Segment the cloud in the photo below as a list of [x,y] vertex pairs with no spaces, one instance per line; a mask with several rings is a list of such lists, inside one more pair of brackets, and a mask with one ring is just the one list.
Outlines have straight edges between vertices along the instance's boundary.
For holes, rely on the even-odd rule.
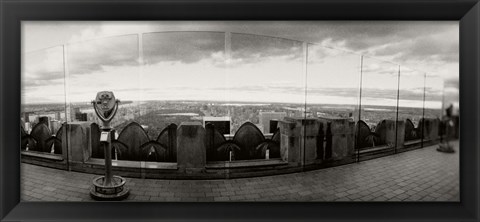
[[[225,34],[220,32],[167,32],[165,33],[151,33],[143,35],[145,61],[149,64],[153,64],[161,62],[178,62],[186,64],[197,62],[204,59],[213,58],[215,65],[221,66],[225,65],[226,60],[225,41]],[[286,60],[295,60],[302,57],[302,53],[301,42],[264,36],[254,35],[249,35],[232,33],[230,42],[231,46],[229,64],[233,66],[243,64],[259,63],[272,58],[279,57]]]
[[50,81],[61,80],[63,81],[65,77],[63,70],[61,71],[54,71],[42,70],[38,70],[33,73],[25,73],[25,79],[21,79],[25,82],[28,83],[38,82],[42,82],[49,83]]
[[281,57],[288,61],[298,60],[303,57],[302,48],[302,42],[268,36],[264,36],[256,35],[232,33],[231,38],[231,53],[232,59],[234,64],[243,63],[258,63],[273,57]]
[[[392,76],[391,81],[397,81],[398,76],[399,66],[396,64],[366,57],[364,57],[362,67],[362,71],[365,76],[364,78],[374,78],[375,75],[380,75],[384,76],[387,75]],[[373,74],[373,77],[368,76]]]
[[127,35],[125,36],[121,36],[104,38],[76,43],[67,45],[68,53],[67,55],[68,59],[68,64],[69,74],[73,75],[82,74],[86,74],[101,70],[102,70],[107,66],[134,66],[138,65],[138,56],[139,52],[138,47],[138,39],[137,35]]
[[457,78],[446,78],[444,83],[444,87],[447,88],[454,88],[458,89],[459,87],[459,79]]
[[[224,45],[224,33],[198,32],[168,32],[166,33],[149,33],[143,35],[143,50],[144,60],[146,64],[151,65],[164,62],[178,62],[178,65],[196,63],[202,60],[208,59],[216,65],[221,66],[225,66]],[[69,44],[68,47],[68,58],[70,74],[74,75],[91,73],[99,71],[104,71],[106,66],[135,66],[139,65],[139,47],[137,35],[123,35],[125,36],[108,37]]]
[[43,87],[47,87],[53,85],[58,85],[62,87],[61,91],[65,91],[63,90],[64,86],[64,79],[62,78],[57,78],[53,79],[37,80],[28,79],[30,80],[23,80],[22,83],[23,90],[27,90],[31,88],[39,87],[39,88]]
[[151,33],[143,35],[143,51],[146,64],[153,64],[161,62],[177,62],[189,64],[197,62],[204,59],[214,58],[217,63],[225,63],[224,53],[225,45],[225,40],[224,33],[212,32],[168,32],[164,33]]
[[414,38],[399,42],[386,45],[379,49],[373,51],[374,56],[392,56],[393,60],[400,61],[414,60],[423,62],[426,61],[447,62],[449,63],[454,62],[458,62],[459,56],[458,42],[453,42],[445,41],[440,39],[436,36],[423,36],[425,37]]
[[56,99],[62,101],[65,97],[64,83],[65,78],[63,60],[63,47],[55,47],[37,51],[27,54],[22,55],[22,77],[21,81],[22,91],[24,95],[25,101],[33,102],[37,101],[41,103],[42,99],[31,99],[34,98],[40,98],[44,97],[46,101],[51,101]]

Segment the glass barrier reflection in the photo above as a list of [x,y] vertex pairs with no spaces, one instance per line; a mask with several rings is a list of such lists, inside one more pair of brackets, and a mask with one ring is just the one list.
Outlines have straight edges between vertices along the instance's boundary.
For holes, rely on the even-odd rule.
[[357,124],[357,147],[359,150],[360,159],[367,159],[390,154],[396,149],[396,116],[399,66],[395,64],[363,56],[361,70],[361,90],[360,99],[361,109],[359,114],[360,118]]
[[[355,124],[358,120],[358,108],[360,73],[360,55],[312,44],[308,44],[307,51],[308,58],[307,69],[307,116],[318,118],[319,122],[317,140],[317,148],[310,156],[315,156],[319,160],[332,160],[349,158],[355,155],[354,149],[355,143]],[[355,161],[354,157],[351,161]]]
[[[205,134],[206,164],[211,168],[223,169],[240,166],[249,160],[271,160],[267,163],[314,167],[338,161],[345,163],[370,159],[432,144],[442,136],[443,95],[444,83],[440,77],[384,61],[316,44],[274,37],[236,33],[187,31],[147,33],[110,37],[78,42],[25,54],[22,61],[22,154],[37,152],[50,155],[51,160],[63,160],[62,164],[73,164],[68,168],[83,167],[80,162],[93,168],[103,164],[104,152],[100,139],[102,125],[93,108],[91,102],[99,91],[112,91],[121,102],[112,124],[115,129],[112,154],[114,167],[124,167],[137,176],[141,169],[177,169],[177,147],[187,147],[179,132],[181,123],[199,126]],[[298,144],[281,144],[282,137],[303,137]],[[285,132],[280,132],[280,125],[285,123],[293,128],[284,127]],[[66,153],[72,153],[73,158],[66,162]],[[299,153],[286,155],[290,148]],[[280,146],[285,145],[281,154]]]
[[[62,153],[66,154],[66,147],[62,147],[62,140],[63,126],[69,118],[66,118],[64,68],[64,49],[62,45],[50,48],[27,53],[23,55],[22,63],[21,102],[21,150],[28,153],[25,155],[40,155],[41,157],[59,160],[64,160]],[[47,156],[51,154],[57,156]]]
[[443,96],[444,80],[440,76],[432,74],[426,73],[425,80],[425,90],[424,113],[424,117],[420,123],[420,126],[423,131],[423,144],[426,145],[434,143],[438,141],[440,137],[441,129],[440,130],[443,113]]
[[[175,160],[176,136],[177,128],[183,122],[197,123],[208,129],[210,123],[221,133],[219,138],[225,134],[230,134],[231,121],[233,114],[227,108],[226,103],[225,40],[225,34],[218,32],[166,32],[164,33],[148,33],[143,35],[143,58],[144,64],[141,75],[142,94],[144,99],[148,101],[147,114],[137,121],[149,127],[149,135],[160,143],[167,147],[172,147],[171,157]],[[207,130],[207,138],[211,137],[211,130]],[[209,139],[209,143],[213,143],[214,139]]]
[[145,146],[149,141],[144,127],[135,121],[145,113],[140,98],[139,80],[140,76],[139,62],[138,35],[125,35],[85,41],[66,45],[67,49],[67,64],[68,70],[66,78],[67,84],[67,117],[71,122],[68,132],[69,146],[73,152],[83,152],[78,150],[78,143],[89,134],[89,149],[81,161],[93,164],[103,165],[104,151],[104,146],[100,141],[102,122],[95,112],[92,103],[99,91],[110,91],[114,93],[116,99],[120,100],[117,112],[109,125],[114,128],[112,146],[112,165],[126,167],[140,167],[140,160],[154,159],[157,154],[155,150]]
[[280,157],[279,138],[279,122],[288,117],[304,119],[305,101],[305,83],[303,47],[302,42],[273,37],[247,34],[231,33],[231,37],[227,39],[228,65],[227,83],[228,89],[228,112],[232,119],[231,140],[229,140],[234,150],[235,160],[252,159],[267,159]]
[[402,66],[400,73],[398,111],[398,119],[401,123],[397,127],[397,135],[399,135],[399,140],[403,140],[403,146],[400,142],[398,148],[412,148],[421,146],[422,130],[419,125],[423,118],[424,82],[425,73],[417,70]]

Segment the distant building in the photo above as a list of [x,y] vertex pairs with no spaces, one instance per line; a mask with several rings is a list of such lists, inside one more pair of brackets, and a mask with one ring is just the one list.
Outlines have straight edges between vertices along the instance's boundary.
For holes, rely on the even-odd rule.
[[279,126],[278,124],[279,120],[275,119],[271,120],[270,121],[269,132],[272,133],[274,133],[277,129]]
[[23,115],[24,122],[32,122],[34,121],[30,119],[30,116],[34,113],[30,112],[24,112]]
[[315,117],[314,113],[309,111],[306,111],[305,114],[306,117],[309,118]]
[[46,116],[42,116],[40,117],[39,118],[39,124],[42,123],[46,125],[48,128],[50,125],[50,117]]
[[88,121],[88,114],[86,113],[76,113],[75,115],[75,119],[78,121]]
[[97,116],[93,113],[86,113],[87,115],[87,121],[94,122],[98,121],[97,120]]
[[76,118],[77,113],[81,113],[80,110],[80,108],[78,107],[72,107],[71,110],[70,114],[71,116],[71,120],[74,121],[78,118]]
[[24,125],[24,129],[28,135],[29,134],[30,134],[32,127],[30,122],[25,122]]
[[223,134],[230,134],[231,126],[231,117],[225,116],[227,117],[203,117],[203,125],[204,127],[209,123],[213,124],[218,131]]
[[[259,115],[259,125],[261,125],[263,130],[263,133],[270,133],[274,133],[276,129],[276,126],[271,125],[270,121],[274,120],[278,123],[279,120],[283,120],[287,115],[287,113],[285,112],[260,112]],[[266,132],[265,131],[265,130],[269,130]]]
[[60,121],[56,120],[51,120],[50,123],[50,129],[52,134],[56,134],[59,129],[60,129],[62,124],[61,125]]

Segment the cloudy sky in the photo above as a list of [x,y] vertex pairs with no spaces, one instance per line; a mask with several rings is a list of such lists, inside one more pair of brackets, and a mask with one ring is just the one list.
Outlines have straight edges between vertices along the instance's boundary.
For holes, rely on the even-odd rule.
[[[126,100],[167,100],[178,99],[267,102],[318,103],[354,104],[358,101],[360,74],[362,69],[362,104],[381,105],[396,105],[397,85],[400,85],[400,106],[421,107],[423,100],[423,86],[427,88],[427,107],[439,107],[442,99],[440,93],[444,90],[446,103],[458,103],[459,49],[458,22],[400,22],[358,21],[354,22],[338,21],[255,22],[185,21],[153,22],[35,22],[22,23],[23,77],[23,103],[64,102],[67,94],[67,100],[73,102],[90,101],[99,90],[113,90],[118,98]],[[64,73],[64,51],[66,55],[67,79]],[[307,53],[307,66],[305,60],[304,49]],[[400,68],[400,84],[397,77]],[[305,85],[307,89],[307,97],[305,100]]]

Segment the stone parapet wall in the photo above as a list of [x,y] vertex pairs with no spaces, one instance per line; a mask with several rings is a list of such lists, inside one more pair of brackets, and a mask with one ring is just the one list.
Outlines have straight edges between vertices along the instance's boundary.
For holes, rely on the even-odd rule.
[[206,133],[201,123],[195,122],[187,122],[180,125],[177,131],[177,161],[178,167],[180,172],[189,174],[196,173],[201,173],[205,171],[206,161]]
[[[243,138],[251,134],[257,134],[253,124],[247,124],[241,133],[234,136],[232,140],[226,140],[223,136],[217,143],[214,134],[214,129],[204,128],[200,123],[186,122],[177,127],[172,125],[154,141],[147,137],[138,143],[134,151],[126,146],[122,150],[114,147],[118,153],[128,151],[144,155],[164,149],[163,155],[176,161],[160,161],[147,158],[135,161],[118,159],[113,161],[113,170],[116,175],[130,177],[176,179],[210,179],[248,177],[281,174],[330,167],[355,162],[356,149],[355,144],[355,122],[348,118],[286,118],[278,122],[278,131],[267,139],[264,135],[253,143]],[[66,124],[61,129],[57,136],[61,144],[61,151],[57,154],[43,154],[37,151],[22,151],[22,161],[33,164],[75,171],[97,174],[104,174],[104,160],[93,155],[99,155],[100,151],[93,148],[99,144],[92,140],[97,137],[98,130],[94,124],[79,122]],[[382,120],[382,138],[388,146],[395,146],[399,149],[403,148],[405,135],[405,121]],[[254,155],[252,159],[238,159],[231,162],[222,160],[210,160],[206,157],[211,153],[228,151],[222,144],[232,144],[249,152],[239,150],[235,151],[244,155]],[[419,127],[423,127],[424,137],[430,140],[435,139],[439,122],[434,119],[425,119]],[[278,156],[265,158],[265,149],[273,150],[275,143],[279,147]],[[137,130],[129,133],[134,133],[143,133]],[[216,144],[217,148],[211,145]]]
[[355,143],[354,143],[355,134],[354,136],[355,125],[353,121],[347,118],[330,118],[322,117],[324,118],[319,118],[319,122],[322,123],[323,136],[325,134],[325,140],[324,153],[323,160],[341,160],[349,157],[354,154]]

